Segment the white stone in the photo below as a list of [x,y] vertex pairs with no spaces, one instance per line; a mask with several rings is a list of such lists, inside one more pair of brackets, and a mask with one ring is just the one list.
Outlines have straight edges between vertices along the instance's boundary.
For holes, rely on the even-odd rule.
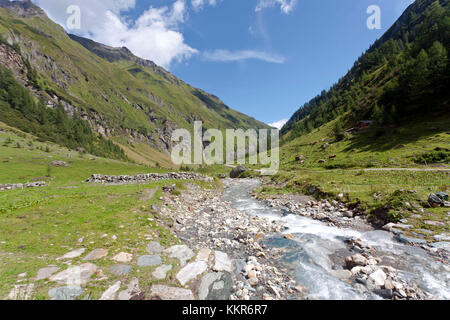
[[197,256],[196,261],[202,261],[207,262],[209,261],[210,253],[211,255],[211,250],[206,248],[202,248],[198,253]]
[[380,269],[377,269],[376,271],[371,274],[370,273],[369,279],[373,281],[377,286],[383,286],[387,278],[386,274]]
[[139,287],[139,281],[135,276],[131,281],[126,290],[121,291],[118,296],[118,300],[121,300],[126,301],[130,300],[135,296],[140,294],[141,292],[140,288]]
[[161,280],[165,279],[167,275],[167,271],[168,272],[172,269],[172,265],[163,265],[159,267],[155,269],[155,270],[152,274],[156,279]]
[[34,288],[34,284],[25,284],[21,285],[15,285],[14,287],[9,294],[8,297],[9,300],[30,300],[33,293]]
[[233,272],[234,269],[232,260],[230,259],[226,253],[219,251],[215,251],[215,263],[213,268],[215,271],[222,272]]
[[180,283],[180,284],[184,286],[185,284],[194,279],[200,275],[207,270],[207,264],[203,261],[197,261],[187,265],[182,269],[179,272],[176,277]]
[[190,248],[185,245],[176,245],[174,246],[169,248],[164,251],[164,253],[168,254],[170,258],[175,258],[179,259],[181,266],[185,265],[187,261],[194,257],[194,253]]
[[72,251],[68,253],[67,253],[61,257],[60,257],[55,260],[60,260],[71,259],[79,257],[84,253],[86,249],[85,248],[81,248]]
[[113,260],[119,263],[127,263],[132,261],[133,257],[133,255],[129,253],[122,252],[116,255],[112,258]]
[[117,293],[119,290],[121,285],[121,281],[118,281],[111,286],[104,292],[99,300],[115,300]]
[[56,282],[61,284],[65,284],[69,286],[80,286],[85,284],[89,281],[91,277],[97,270],[97,266],[90,263],[86,263],[78,266],[71,267],[57,274],[50,277],[50,281]]
[[37,281],[49,278],[49,277],[60,269],[59,267],[47,267],[39,270],[35,279],[35,281]]
[[157,299],[164,300],[194,300],[194,296],[191,290],[180,288],[164,286],[165,285],[154,285],[151,290],[152,292],[152,297]]

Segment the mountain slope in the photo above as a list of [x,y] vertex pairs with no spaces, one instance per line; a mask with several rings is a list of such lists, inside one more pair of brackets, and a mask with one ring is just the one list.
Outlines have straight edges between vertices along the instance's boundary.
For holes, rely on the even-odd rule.
[[[11,71],[16,81],[41,102],[35,101],[37,110],[42,104],[55,110],[61,105],[69,117],[66,141],[76,125],[71,122],[75,118],[80,126],[83,120],[88,122],[93,131],[122,146],[128,156],[138,161],[155,164],[154,158],[163,158],[166,163],[171,146],[171,133],[177,128],[192,129],[194,120],[203,120],[205,128],[265,128],[269,126],[229,108],[218,98],[186,84],[152,62],[136,57],[127,48],[111,48],[80,37],[70,36],[58,25],[48,19],[44,12],[29,1],[17,2],[2,0],[0,4],[0,34],[4,40],[0,45],[0,64]],[[4,120],[11,125],[17,125],[21,122],[18,114],[21,110],[9,108],[16,113]],[[30,130],[42,124],[38,120],[21,126],[30,126]],[[86,148],[90,142],[77,146]],[[42,138],[50,139],[52,135],[47,135]],[[70,147],[76,147],[76,143],[71,143]]]
[[448,52],[450,48],[450,13],[448,0],[417,0],[411,5],[391,28],[364,55],[360,57],[348,74],[344,77],[328,91],[324,91],[298,110],[284,127],[282,131],[284,141],[290,141],[308,133],[340,117],[337,132],[341,127],[350,128],[361,120],[374,120],[381,132],[389,125],[400,125],[418,120],[424,115],[434,117],[445,114],[449,103],[449,73]]

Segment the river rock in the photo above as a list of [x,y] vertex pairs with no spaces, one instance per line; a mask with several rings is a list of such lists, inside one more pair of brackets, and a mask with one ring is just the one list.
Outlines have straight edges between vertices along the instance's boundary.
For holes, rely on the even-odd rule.
[[61,269],[58,267],[45,267],[47,268],[42,268],[39,270],[35,279],[35,281],[43,280],[48,278],[55,273]]
[[79,248],[81,249],[77,249],[65,254],[63,256],[56,259],[57,260],[73,259],[79,257],[84,253],[86,249],[84,248]]
[[395,236],[395,238],[396,240],[402,243],[409,244],[427,244],[427,241],[423,239],[412,238],[406,237],[402,234],[399,234]]
[[368,260],[363,256],[360,254],[354,254],[356,255],[346,257],[345,260],[347,268],[351,270],[352,269],[356,266],[365,266],[368,264]]
[[169,248],[164,251],[170,258],[175,258],[179,259],[181,267],[185,265],[187,261],[194,257],[194,253],[190,248],[185,245],[176,245],[174,246]]
[[443,249],[449,251],[450,251],[450,242],[434,242],[436,243],[431,243],[430,246],[434,247],[432,248]]
[[380,269],[377,269],[376,271],[370,274],[369,279],[373,282],[378,286],[384,286],[385,282],[387,278],[386,274]]
[[112,260],[119,263],[127,263],[132,261],[133,257],[133,255],[129,253],[121,252],[113,257]]
[[162,261],[161,256],[157,255],[145,255],[138,258],[138,266],[145,267],[149,267],[156,266],[162,264]]
[[104,249],[96,249],[92,251],[87,255],[87,256],[82,259],[85,261],[91,261],[100,259],[106,257],[108,254],[108,250]]
[[232,260],[230,259],[226,253],[219,251],[215,251],[215,263],[213,268],[215,271],[222,272],[220,271],[227,272],[233,272],[234,269]]
[[164,251],[164,247],[159,244],[161,243],[154,241],[153,241],[148,244],[146,249],[148,253],[153,254],[159,254]]
[[159,267],[155,269],[155,270],[152,274],[156,279],[161,280],[165,279],[167,275],[167,271],[168,273],[174,267],[171,265],[163,265]]
[[211,250],[207,248],[203,248],[198,252],[196,260],[199,261],[209,262],[209,258],[211,254]]
[[441,234],[433,236],[433,239],[437,241],[450,241],[450,235],[448,234],[442,233],[444,234]]
[[333,276],[342,280],[346,280],[350,279],[353,275],[351,271],[347,270],[331,270],[331,273]]
[[151,299],[154,300],[194,300],[194,296],[191,290],[180,288],[174,287],[170,287],[163,285],[153,285],[151,291]]
[[201,281],[198,291],[199,299],[202,300],[229,300],[231,294],[233,289],[233,282],[232,277],[230,273],[224,273],[221,272],[217,273],[209,273],[204,276]]
[[90,279],[93,274],[97,271],[97,266],[91,263],[87,263],[77,266],[71,267],[50,277],[50,281],[56,282],[62,284],[66,284],[69,286],[78,286],[86,284]]
[[132,267],[128,265],[119,264],[113,266],[109,269],[112,274],[116,276],[122,276],[130,274],[132,270]]
[[393,291],[390,289],[376,289],[372,291],[378,295],[385,299],[392,299],[393,295]]
[[180,284],[184,286],[185,284],[194,279],[207,270],[207,264],[203,261],[197,261],[188,264],[182,269],[179,271],[176,277]]
[[52,301],[53,300],[76,300],[76,298],[82,295],[83,291],[81,287],[77,286],[67,286],[65,287],[53,288],[49,290],[48,294]]
[[117,293],[119,290],[121,285],[121,281],[118,281],[111,286],[104,292],[99,300],[115,300]]

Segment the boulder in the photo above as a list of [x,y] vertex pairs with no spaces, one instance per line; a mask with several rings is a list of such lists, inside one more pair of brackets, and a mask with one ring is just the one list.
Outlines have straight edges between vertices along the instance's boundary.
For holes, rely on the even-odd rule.
[[77,266],[71,267],[50,277],[50,281],[56,282],[62,284],[66,284],[69,286],[78,286],[86,284],[90,279],[93,274],[97,271],[97,266],[91,263],[87,263]]
[[148,244],[146,249],[148,253],[153,254],[157,254],[161,253],[164,249],[165,248],[161,246],[159,242],[153,241]]
[[116,262],[122,263],[126,263],[131,261],[133,257],[133,255],[128,253],[122,252],[113,257],[112,259]]
[[106,257],[108,254],[108,250],[104,249],[96,249],[92,251],[82,260],[88,261],[97,260]]
[[232,277],[230,273],[224,273],[220,272],[218,273],[209,273],[205,275],[202,279],[198,289],[199,300],[229,300],[233,289],[233,282]]
[[187,264],[183,269],[180,270],[176,276],[177,280],[181,283],[180,284],[184,286],[187,283],[196,278],[200,275],[207,270],[208,266],[204,261],[198,261]]
[[53,288],[49,290],[48,294],[52,301],[53,300],[74,300],[81,295],[82,295],[83,291],[81,287],[77,286],[67,286],[65,287]]
[[345,260],[347,268],[350,270],[357,266],[363,266],[361,267],[367,266],[368,262],[368,261],[365,257],[360,254],[354,254],[356,255],[346,257]]
[[430,194],[428,198],[428,202],[433,206],[441,206],[443,204],[443,200],[438,196],[435,194]]
[[173,268],[172,265],[163,265],[159,267],[155,269],[155,271],[151,274],[158,280],[164,280],[166,277],[168,272]]
[[131,300],[143,300],[144,297],[139,287],[139,280],[135,277],[134,277],[129,284],[126,290],[121,291],[118,295],[118,300],[126,301]]
[[71,259],[79,257],[84,253],[86,249],[84,248],[80,248],[67,253],[61,257],[60,257],[55,260],[60,260]]
[[154,285],[151,290],[151,297],[149,297],[153,300],[194,300],[194,296],[191,290],[181,288],[164,286],[165,285]]
[[114,265],[109,269],[112,274],[116,276],[122,276],[130,274],[132,270],[132,267],[128,265]]
[[383,270],[379,269],[376,270],[376,271],[370,274],[369,278],[375,285],[380,286],[384,286],[387,277]]
[[47,267],[39,270],[35,279],[35,281],[43,280],[48,278],[55,273],[61,269],[58,267]]
[[236,178],[240,178],[238,177],[245,172],[249,171],[248,170],[246,167],[240,166],[238,166],[232,170],[230,174],[230,177],[234,179]]
[[149,267],[156,266],[162,264],[162,261],[161,256],[157,255],[145,255],[138,258],[138,266],[143,267]]
[[226,253],[218,251],[215,251],[214,258],[215,256],[215,263],[213,268],[215,272],[216,271],[221,272],[221,271],[228,272],[233,272],[234,268],[232,260],[230,259]]
[[190,248],[185,245],[176,245],[174,246],[169,248],[164,251],[164,253],[168,254],[169,258],[175,258],[179,259],[181,266],[185,265],[187,261],[193,258],[195,254],[194,253]]
[[119,290],[121,285],[121,281],[118,281],[111,286],[104,292],[99,300],[115,300],[116,298],[117,293]]
[[449,195],[443,192],[439,192],[435,194],[437,195],[436,196],[440,198],[443,201],[448,201],[449,199]]

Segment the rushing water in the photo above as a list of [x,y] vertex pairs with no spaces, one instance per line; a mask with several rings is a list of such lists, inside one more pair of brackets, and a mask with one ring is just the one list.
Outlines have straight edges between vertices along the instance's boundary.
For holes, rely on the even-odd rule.
[[333,300],[344,299],[378,299],[381,298],[369,292],[361,292],[357,290],[350,284],[335,277],[331,273],[334,264],[329,256],[340,250],[346,250],[345,239],[356,237],[377,249],[377,254],[385,260],[389,260],[398,270],[403,279],[412,280],[418,284],[421,289],[432,294],[437,299],[450,299],[450,269],[448,265],[439,262],[430,257],[424,249],[403,245],[394,240],[392,234],[384,231],[371,231],[362,233],[355,230],[332,227],[322,222],[305,217],[286,213],[279,209],[271,208],[251,197],[250,192],[259,186],[260,182],[256,180],[240,180],[228,182],[222,199],[230,202],[232,207],[252,215],[256,215],[280,222],[286,227],[285,234],[294,234],[295,242],[276,237],[268,241],[269,245],[288,248],[288,252],[283,258],[285,263],[290,266],[298,283],[308,288],[308,298],[315,299],[329,299]]

